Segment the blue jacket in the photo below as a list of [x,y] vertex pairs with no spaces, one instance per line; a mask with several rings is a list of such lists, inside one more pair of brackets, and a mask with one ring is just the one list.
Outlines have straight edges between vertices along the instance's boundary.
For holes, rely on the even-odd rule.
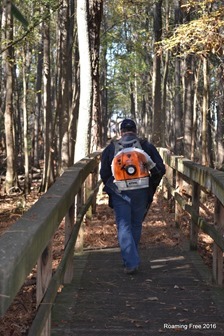
[[[146,139],[140,139],[140,141],[142,148],[151,158],[157,165],[151,170],[151,174],[149,184],[150,185],[149,190],[149,203],[151,203],[156,189],[159,184],[162,177],[165,173],[165,166],[161,157],[159,153],[153,144],[149,143]],[[113,181],[114,179],[112,175],[111,166],[115,153],[115,146],[113,140],[104,150],[102,154],[101,163],[100,175],[103,182],[105,186],[104,190],[108,193],[109,197],[113,192],[120,193],[117,188]],[[124,134],[125,140],[131,140],[137,137],[134,133],[129,133],[125,135]],[[122,194],[125,195],[125,191],[122,191]],[[110,201],[109,204],[111,206]]]

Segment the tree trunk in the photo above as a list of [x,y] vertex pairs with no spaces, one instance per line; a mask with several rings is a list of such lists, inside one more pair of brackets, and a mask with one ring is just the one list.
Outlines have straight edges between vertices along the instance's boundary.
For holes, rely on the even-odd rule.
[[39,159],[44,156],[43,155],[43,147],[41,143],[40,142],[41,138],[40,133],[40,124],[41,108],[42,104],[41,97],[42,73],[43,69],[43,50],[42,43],[40,42],[37,49],[38,50],[37,61],[36,74],[37,72],[36,83],[36,96],[34,121],[33,140],[33,163],[34,167],[39,168]]
[[[77,75],[79,66],[75,59],[73,63],[73,54],[75,48],[75,57],[77,53],[77,33],[74,32],[75,4],[73,0],[69,0],[68,3],[68,46],[67,44],[68,50],[67,72],[68,102],[68,137],[69,141],[68,145],[69,157],[68,166],[72,166],[74,159],[74,150],[75,128],[77,112],[77,107],[75,110],[74,106],[77,104],[78,106],[78,101],[73,102],[73,93],[79,92],[77,82]],[[75,99],[79,96],[74,95]],[[71,69],[75,69],[72,72]]]
[[92,99],[92,87],[91,64],[90,52],[89,37],[88,26],[87,22],[88,14],[87,0],[82,1],[77,1],[77,20],[78,38],[80,61],[80,99],[79,110],[78,123],[76,143],[75,152],[75,162],[86,156],[89,152],[90,142],[89,126],[91,121]]
[[[13,114],[13,47],[8,45],[8,48],[4,51],[3,56],[5,63],[5,76],[6,80],[5,89],[6,87],[5,96],[5,111],[4,115],[5,119],[5,131],[6,143],[7,165],[5,188],[6,193],[9,194],[14,191],[18,188],[17,182],[16,163],[15,138],[15,132]],[[3,30],[5,34],[5,42],[10,43],[13,39],[13,27],[11,11],[11,1],[3,0],[3,17],[2,19],[4,23]]]
[[208,143],[208,113],[209,100],[208,95],[209,97],[208,88],[208,62],[207,58],[203,57],[203,96],[202,115],[202,133],[201,131],[202,137],[202,150],[201,155],[202,153],[201,159],[201,163],[206,166],[209,165]]
[[28,141],[28,122],[27,101],[27,80],[26,76],[27,72],[27,65],[29,64],[27,55],[26,46],[24,47],[23,58],[23,125],[23,134],[24,140],[23,138],[24,146],[24,166],[25,170],[24,189],[25,195],[29,195],[28,194],[30,190],[29,171],[29,162]]
[[72,94],[72,98],[70,110],[70,128],[69,128],[71,133],[70,142],[70,150],[72,158],[72,162],[74,161],[75,149],[75,144],[77,132],[78,116],[79,109],[80,93],[80,80],[79,82],[80,76],[79,57],[78,42],[77,29],[75,32],[75,40],[74,44],[75,44],[74,56],[74,60],[75,68],[73,81],[74,81]]
[[43,117],[44,151],[44,162],[43,179],[42,183],[41,190],[42,191],[46,192],[54,180],[52,161],[52,152],[51,143],[52,139],[51,128],[52,117],[51,114],[52,113],[51,108],[51,84],[50,61],[50,31],[48,22],[44,22],[43,27]]
[[[167,93],[167,84],[169,68],[169,51],[166,51],[165,56],[164,64],[163,69],[162,89],[162,107],[161,111],[162,125],[162,142],[163,146],[165,146],[166,134],[166,129],[165,125],[167,124],[166,121]],[[168,0],[166,0],[165,3],[165,14],[166,12],[165,19],[166,33],[168,33],[169,29],[169,4]]]
[[[180,57],[176,57],[175,60],[175,87],[174,102],[175,128],[174,132],[175,140],[175,154],[179,155],[183,154],[183,146],[184,132],[183,128],[184,124],[183,115],[182,95],[181,84],[181,61]],[[179,0],[175,1],[174,0],[175,21],[175,25],[177,26],[182,23],[182,15],[180,5],[180,1]],[[180,47],[177,47],[177,52],[179,48]]]
[[[151,84],[153,75],[153,71],[149,70],[153,68],[152,63],[152,59],[146,42],[144,49],[144,61],[148,70],[143,74],[142,83],[143,87],[145,88],[144,92],[144,96],[142,100],[143,102],[143,107],[142,109],[143,113],[142,117],[144,133],[145,134],[142,135],[147,137],[150,142],[152,140],[151,139],[153,131],[153,120],[152,99],[152,89],[153,89]],[[151,26],[149,18],[150,18],[151,14],[151,7],[148,3],[145,9],[145,13],[146,17],[143,28],[145,29],[148,35],[152,34],[151,33]]]
[[69,5],[68,0],[63,0],[63,6],[60,8],[59,13],[59,60],[60,58],[59,65],[60,68],[59,73],[60,89],[58,93],[61,97],[59,98],[60,102],[59,114],[59,151],[60,155],[59,157],[61,173],[69,166],[69,139],[68,130],[69,118],[69,114],[68,107],[69,109],[68,100],[68,70],[72,71],[68,67],[68,21]]
[[193,81],[192,60],[192,56],[187,56],[185,63],[186,67],[184,77],[184,100],[183,98],[184,104],[185,117],[184,122],[184,156],[190,159],[191,156],[192,132],[193,108]]
[[218,92],[219,100],[218,98],[217,117],[217,130],[216,141],[217,145],[216,149],[217,153],[217,168],[223,170],[224,170],[224,136],[223,138],[224,130],[224,98],[223,100],[224,94],[224,65],[222,64],[221,64],[218,70],[218,80],[219,78],[218,87]]
[[131,118],[135,120],[137,115],[136,104],[137,106],[135,91],[135,86],[134,82],[130,82],[130,103],[131,101],[130,108]]
[[[153,133],[152,137],[153,141],[156,146],[163,146],[162,139],[162,131],[163,133],[162,126],[165,120],[162,120],[161,111],[161,72],[160,74],[161,66],[161,56],[157,54],[157,49],[154,45],[153,71],[153,88],[152,93],[153,91]],[[162,31],[162,10],[161,8],[162,4],[162,0],[160,0],[155,2],[154,9],[154,43],[161,41]]]
[[193,112],[192,131],[192,137],[191,152],[191,156],[190,158],[193,162],[198,156],[197,154],[196,156],[196,152],[197,146],[196,145],[198,141],[198,133],[200,134],[200,132],[198,132],[197,131],[198,110],[198,104],[199,96],[198,98],[199,84],[199,78],[201,65],[201,61],[199,61],[196,65],[196,61],[195,63],[194,70],[194,91],[193,96],[194,94],[193,101]]
[[89,17],[90,15],[89,26],[91,55],[92,73],[92,98],[93,96],[92,110],[91,115],[92,113],[91,138],[91,145],[90,152],[96,151],[100,144],[100,140],[102,137],[101,113],[100,96],[100,91],[99,68],[99,59],[100,37],[100,28],[102,19],[103,9],[103,0],[89,0]]
[[[107,75],[108,71],[107,50],[108,46],[106,41],[103,45],[103,47],[101,51],[101,70],[100,74],[101,94],[101,104],[102,108],[101,119],[102,130],[101,139],[101,148],[103,145],[104,147],[107,142],[107,125],[109,117],[108,108],[108,82]],[[104,16],[103,21],[103,31],[104,33],[108,30],[107,20],[106,16]]]

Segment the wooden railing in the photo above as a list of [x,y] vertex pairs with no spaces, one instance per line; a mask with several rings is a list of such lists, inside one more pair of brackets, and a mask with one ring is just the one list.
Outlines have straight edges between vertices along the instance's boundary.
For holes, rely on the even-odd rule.
[[[83,219],[83,218],[90,206],[94,205],[97,192],[100,184],[98,172],[100,153],[94,153],[90,157],[82,159],[73,166],[67,169],[64,173],[40,199],[32,206],[28,212],[0,237],[0,314],[2,317],[12,302],[34,266],[37,265],[37,281],[36,285],[37,307],[37,314],[29,331],[29,335],[50,335],[51,312],[51,308],[61,284],[71,282],[73,274],[73,262],[74,248]],[[64,252],[61,261],[53,275],[52,270],[52,243],[53,237],[60,224],[64,220],[65,222],[64,239]]]
[[[168,150],[160,148],[159,151],[166,165],[166,175],[163,180],[164,191],[167,195],[167,199],[173,197],[175,202],[175,222],[180,224],[183,210],[187,211],[190,215],[191,219],[190,226],[190,249],[197,249],[199,228],[200,229],[214,240],[213,251],[213,277],[215,282],[219,285],[223,286],[223,262],[224,240],[224,172],[212,169],[193,162],[182,157],[170,155]],[[210,194],[214,197],[214,218],[213,223],[209,223],[201,216],[200,211],[201,201],[204,197],[203,193]]]

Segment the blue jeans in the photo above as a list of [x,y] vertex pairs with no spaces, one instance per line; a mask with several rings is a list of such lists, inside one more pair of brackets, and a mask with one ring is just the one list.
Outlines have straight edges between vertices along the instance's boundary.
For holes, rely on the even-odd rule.
[[[116,219],[117,228],[118,236],[118,241],[120,246],[121,252],[125,266],[129,268],[137,267],[139,265],[140,261],[138,250],[139,240],[140,242],[142,228],[142,224],[149,202],[149,192],[147,188],[135,190],[127,191],[123,191],[120,195],[113,193],[111,196]],[[125,199],[121,196],[125,194]]]

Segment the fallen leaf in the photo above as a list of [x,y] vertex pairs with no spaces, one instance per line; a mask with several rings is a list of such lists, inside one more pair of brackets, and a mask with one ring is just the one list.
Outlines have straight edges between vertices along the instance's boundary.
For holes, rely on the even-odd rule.
[[158,301],[159,300],[158,297],[149,297],[143,300],[144,301]]

